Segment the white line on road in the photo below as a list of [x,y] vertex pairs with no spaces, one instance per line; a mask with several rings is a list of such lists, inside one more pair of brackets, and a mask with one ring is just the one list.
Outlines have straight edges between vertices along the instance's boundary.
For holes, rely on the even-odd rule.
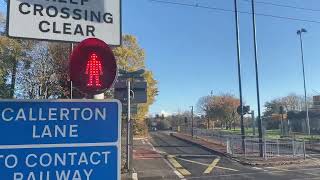
[[262,168],[256,167],[251,167],[254,169],[258,170],[262,170]]
[[315,169],[319,169],[320,168],[301,169],[291,169],[293,170],[288,169],[273,167],[268,167],[268,169],[271,169],[276,171],[277,173],[277,171],[286,172],[294,172],[298,170],[299,172],[299,173],[308,175],[317,176],[319,175],[316,174],[307,172],[303,172],[301,171],[306,171]]
[[171,165],[167,159],[162,158],[164,161],[173,171],[180,179],[185,180],[184,176],[179,172]]
[[209,166],[210,164],[203,163],[199,162],[186,159],[177,157],[175,158],[177,159],[188,162],[197,164],[205,166]]
[[164,152],[156,149],[148,140],[146,143],[151,146],[152,150],[160,154],[168,154]]
[[[203,163],[199,162],[186,159],[177,157],[174,157],[177,159],[188,162],[198,164],[198,165],[209,166],[210,164]],[[223,167],[219,166],[215,166],[215,168],[227,170],[232,171],[236,171],[236,172],[239,170]]]

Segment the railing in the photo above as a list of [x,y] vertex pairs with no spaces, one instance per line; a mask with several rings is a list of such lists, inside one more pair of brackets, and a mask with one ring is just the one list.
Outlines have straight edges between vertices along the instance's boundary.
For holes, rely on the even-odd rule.
[[[263,139],[261,144],[259,141],[259,138],[250,136],[246,137],[244,141],[245,151],[243,151],[242,146],[242,139],[240,135],[232,135],[211,130],[194,128],[193,132],[194,136],[200,137],[207,140],[226,147],[227,153],[228,153],[234,156],[256,157],[260,157],[260,148],[262,148],[263,157],[266,159],[276,157],[301,157],[306,158],[306,143],[303,141],[299,141],[292,139]],[[180,128],[180,132],[191,135],[191,128]]]

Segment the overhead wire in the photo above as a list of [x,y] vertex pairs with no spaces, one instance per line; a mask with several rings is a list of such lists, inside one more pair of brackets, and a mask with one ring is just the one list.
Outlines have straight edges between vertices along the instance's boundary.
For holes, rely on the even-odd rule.
[[[275,3],[271,2],[261,1],[255,1],[255,3],[260,4],[269,5],[274,6],[287,8],[299,10],[310,11],[316,12],[320,12],[320,9],[314,9],[301,7],[289,5]],[[247,2],[252,2],[249,0],[241,0]]]
[[[198,3],[193,4],[180,2],[176,2],[164,0],[149,0],[149,2],[174,5],[190,7],[195,8],[199,8],[213,10],[217,11],[230,12],[235,12],[234,10],[222,8],[215,7],[202,5]],[[320,21],[299,18],[284,16],[275,15],[262,13],[255,13],[255,15],[259,16],[270,17],[280,19],[284,19],[288,20],[304,22],[315,23],[320,24]],[[246,14],[252,14],[252,12],[244,11],[238,11],[239,13]]]

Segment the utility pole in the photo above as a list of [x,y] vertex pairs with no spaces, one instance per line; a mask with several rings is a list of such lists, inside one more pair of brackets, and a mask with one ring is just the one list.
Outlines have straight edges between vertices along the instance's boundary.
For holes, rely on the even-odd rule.
[[257,121],[258,119],[258,124],[259,142],[259,152],[260,157],[263,157],[263,139],[262,124],[261,113],[260,104],[260,100],[259,81],[259,73],[257,51],[257,45],[256,32],[256,28],[255,9],[255,2],[256,1],[252,0],[252,20],[253,30],[254,48],[255,67],[256,79],[256,84],[257,100],[258,116]]
[[194,136],[194,108],[195,107],[191,106],[191,122],[192,120],[191,125],[191,135],[193,139]]
[[307,94],[306,83],[305,70],[304,57],[303,46],[302,33],[306,33],[307,31],[306,29],[302,28],[301,29],[297,31],[298,36],[299,34],[300,40],[300,44],[301,56],[302,66],[303,74],[304,90],[305,106],[306,116],[306,120],[307,132],[309,136],[311,134],[310,129],[309,112],[309,110],[307,100]]
[[242,148],[244,154],[245,152],[245,132],[244,125],[243,108],[243,104],[242,91],[242,87],[241,68],[240,51],[240,37],[239,26],[238,9],[237,4],[237,0],[234,0],[235,17],[236,35],[237,53],[238,72],[239,89],[240,103],[241,112],[240,117],[241,117],[240,121],[241,125],[241,130],[242,144]]

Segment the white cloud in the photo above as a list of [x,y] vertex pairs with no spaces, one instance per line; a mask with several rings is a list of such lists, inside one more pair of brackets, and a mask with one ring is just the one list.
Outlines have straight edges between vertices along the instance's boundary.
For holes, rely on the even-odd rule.
[[163,113],[164,117],[166,117],[172,115],[172,113],[164,111],[165,110],[161,110],[160,115],[162,115]]

